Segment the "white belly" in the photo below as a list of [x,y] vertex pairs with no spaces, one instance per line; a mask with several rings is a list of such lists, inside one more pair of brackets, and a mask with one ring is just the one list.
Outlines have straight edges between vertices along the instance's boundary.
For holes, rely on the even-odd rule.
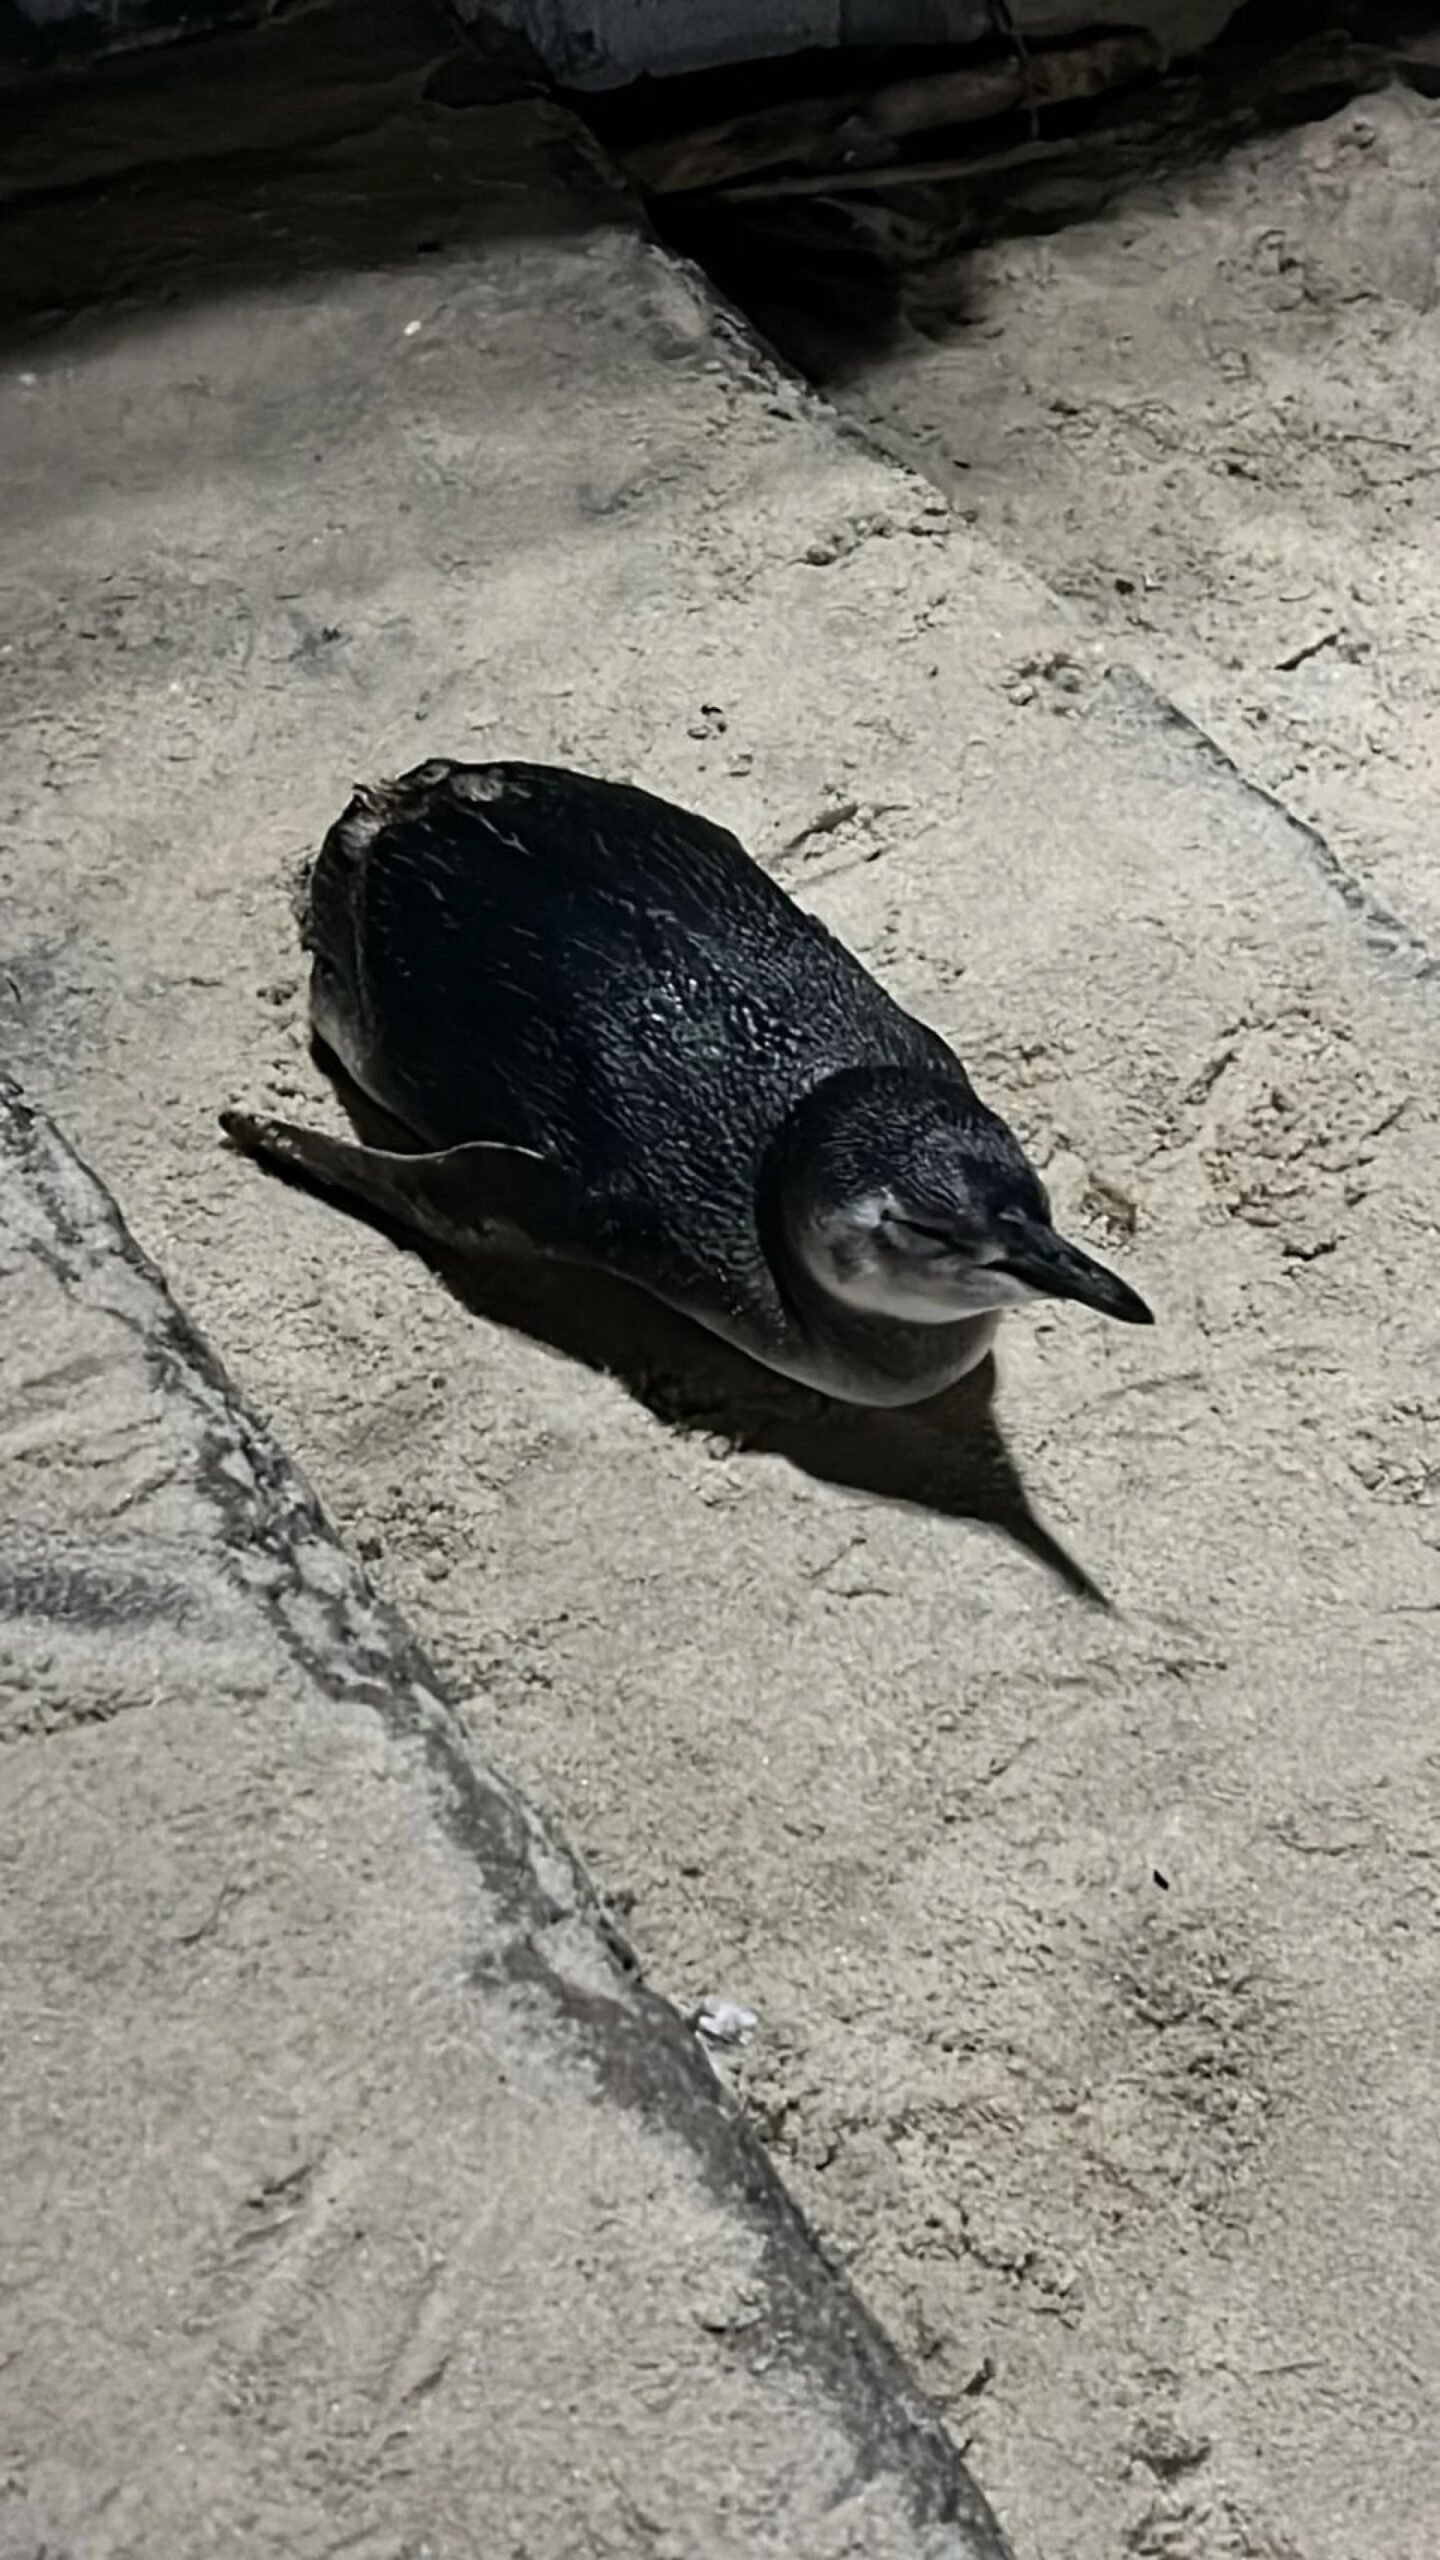
[[[842,1402],[877,1409],[899,1409],[921,1403],[939,1395],[977,1368],[991,1349],[999,1323],[999,1312],[987,1312],[943,1333],[927,1328],[935,1350],[934,1364],[901,1377],[866,1364],[835,1346],[798,1344],[781,1352],[761,1351],[742,1329],[710,1316],[699,1317],[706,1327],[760,1364],[798,1384]],[[697,1310],[673,1301],[695,1321]]]

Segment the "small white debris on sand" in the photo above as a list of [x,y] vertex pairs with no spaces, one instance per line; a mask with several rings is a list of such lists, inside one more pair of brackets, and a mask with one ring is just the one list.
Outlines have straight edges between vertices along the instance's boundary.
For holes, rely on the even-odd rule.
[[708,2043],[730,2046],[745,2043],[760,2025],[757,2015],[742,2005],[714,1996],[702,2000],[688,2013],[687,2024]]

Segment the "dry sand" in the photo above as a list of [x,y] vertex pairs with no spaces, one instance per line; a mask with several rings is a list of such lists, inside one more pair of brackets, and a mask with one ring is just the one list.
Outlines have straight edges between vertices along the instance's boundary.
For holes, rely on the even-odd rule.
[[426,1659],[135,1249],[111,1201],[34,1108],[0,1088],[0,1747],[0,2020],[8,2066],[0,2126],[1,2547],[9,2560],[181,2553],[194,2560],[438,2560],[441,2554],[677,2560],[1010,2560],[939,2422],[809,2234],[688,2024],[643,1985],[563,1847],[483,1760]]
[[1351,869],[1397,907],[1440,929],[1431,781],[1440,753],[1440,547],[1435,540],[1440,435],[1440,106],[1398,87],[1310,126],[1236,146],[1212,167],[1132,190],[1102,217],[1052,237],[998,246],[966,261],[957,281],[973,322],[865,371],[848,395],[864,416],[893,430],[980,529],[1082,607],[1091,626],[1207,726],[1250,772],[1325,831]]
[[[667,1992],[744,1999],[763,2020],[744,2083],[785,2172],[942,2402],[1026,2560],[1434,2560],[1440,2512],[1440,2135],[1435,2128],[1437,1863],[1434,1176],[1440,1025],[1427,950],[1419,727],[1398,685],[1387,718],[1415,744],[1391,869],[1362,866],[1418,923],[1408,941],[1327,884],[1320,851],[1124,672],[1133,641],[1040,578],[1100,545],[1039,483],[996,485],[986,539],[762,365],[686,279],[594,199],[524,217],[498,178],[484,247],[408,204],[388,254],[284,260],[379,182],[355,142],[263,197],[272,272],[201,293],[184,247],[179,302],[81,326],[8,362],[3,393],[15,688],[6,707],[12,984],[29,1079],[108,1174],[133,1222],[367,1558],[470,1696],[476,1734],[561,1817]],[[1029,1494],[1116,1606],[1087,1607],[989,1519],[1017,1516],[999,1445],[885,1443],[764,1390],[656,1315],[595,1300],[545,1309],[523,1277],[469,1309],[413,1256],[222,1152],[213,1114],[227,1100],[331,1108],[308,1058],[285,875],[351,783],[435,753],[549,755],[636,777],[725,819],[956,1044],[1043,1161],[1062,1210],[1154,1298],[1153,1337],[1058,1312],[1005,1335],[998,1412]],[[1281,522],[1322,621],[1379,572],[1369,513],[1306,537],[1297,505]],[[1193,509],[1163,551],[1137,481],[1113,566],[1200,574]],[[884,1471],[912,1508],[843,1495],[820,1477]],[[1332,649],[1342,689],[1373,674]]]

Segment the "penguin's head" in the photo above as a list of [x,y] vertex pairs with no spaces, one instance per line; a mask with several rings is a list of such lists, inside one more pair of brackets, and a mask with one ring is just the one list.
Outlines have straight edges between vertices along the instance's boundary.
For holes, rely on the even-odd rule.
[[1009,1128],[976,1097],[962,1078],[889,1067],[848,1071],[823,1086],[802,1106],[789,1133],[781,1176],[781,1209],[792,1250],[823,1292],[855,1311],[905,1323],[949,1324],[1044,1298],[1074,1300],[1125,1323],[1150,1324],[1152,1313],[1134,1289],[1055,1230],[1045,1189]]

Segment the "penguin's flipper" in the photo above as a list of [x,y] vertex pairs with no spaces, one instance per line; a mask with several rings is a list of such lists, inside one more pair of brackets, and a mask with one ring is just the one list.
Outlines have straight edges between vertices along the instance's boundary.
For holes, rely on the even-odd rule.
[[222,1129],[238,1149],[286,1174],[357,1201],[376,1214],[452,1248],[473,1249],[498,1227],[516,1231],[543,1252],[573,1252],[578,1206],[571,1180],[544,1155],[503,1142],[473,1142],[426,1153],[394,1152],[339,1139],[277,1119],[227,1109],[220,1116]]

